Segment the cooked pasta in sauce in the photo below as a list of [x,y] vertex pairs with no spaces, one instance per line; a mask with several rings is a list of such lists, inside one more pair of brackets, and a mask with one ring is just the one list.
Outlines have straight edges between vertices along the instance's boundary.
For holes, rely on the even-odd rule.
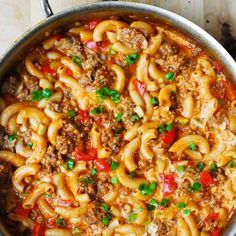
[[133,18],[124,19],[112,17],[108,19],[96,19],[85,22],[76,22],[69,30],[49,35],[42,43],[32,49],[19,64],[16,71],[4,80],[1,88],[0,107],[0,139],[1,213],[4,223],[13,235],[51,236],[56,235],[102,235],[106,236],[131,235],[143,236],[166,235],[194,236],[201,235],[219,236],[234,212],[236,195],[236,90],[223,70],[221,65],[191,39],[169,26],[155,22],[144,21]]

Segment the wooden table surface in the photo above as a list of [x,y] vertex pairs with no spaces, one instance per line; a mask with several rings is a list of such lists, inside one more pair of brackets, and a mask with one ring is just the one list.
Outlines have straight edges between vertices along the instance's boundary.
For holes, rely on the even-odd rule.
[[[177,13],[194,22],[205,29],[217,39],[220,41],[221,37],[221,25],[225,22],[230,23],[232,32],[236,35],[236,0],[141,0],[135,2],[141,2],[158,6]],[[40,0],[0,0],[0,7],[1,11],[0,16],[0,56],[10,45],[16,39],[23,33],[44,18],[43,13],[40,7]],[[96,2],[95,0],[49,0],[55,13],[64,9],[81,4]]]

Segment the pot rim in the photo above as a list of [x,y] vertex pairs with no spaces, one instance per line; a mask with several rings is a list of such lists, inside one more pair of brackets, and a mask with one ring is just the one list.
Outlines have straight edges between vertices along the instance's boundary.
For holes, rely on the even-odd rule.
[[[21,51],[23,47],[30,43],[26,41],[34,35],[44,33],[46,28],[56,21],[79,13],[92,13],[97,11],[101,11],[109,9],[117,10],[117,9],[133,13],[134,15],[137,10],[137,16],[139,13],[146,14],[149,16],[159,16],[155,18],[157,18],[164,22],[168,22],[168,24],[172,25],[186,34],[192,38],[199,43],[201,47],[205,48],[206,46],[207,51],[210,51],[210,55],[214,56],[225,66],[226,70],[236,84],[236,64],[234,60],[231,56],[223,47],[220,43],[204,30],[200,27],[194,23],[183,17],[177,14],[159,7],[154,6],[141,3],[131,2],[115,2],[112,1],[108,2],[98,2],[89,4],[85,4],[67,9],[59,12],[52,16],[48,18],[43,20],[27,31],[16,40],[0,57],[0,79],[9,69],[9,65],[12,65],[11,60],[17,52]],[[232,236],[235,235],[236,229],[236,218],[234,215],[232,222],[226,230],[224,234],[228,236]]]

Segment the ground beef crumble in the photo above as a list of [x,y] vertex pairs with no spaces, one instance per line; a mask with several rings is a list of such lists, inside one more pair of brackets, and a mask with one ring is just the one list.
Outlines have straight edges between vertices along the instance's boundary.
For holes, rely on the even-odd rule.
[[138,30],[130,27],[131,28],[124,28],[117,30],[117,34],[116,35],[118,40],[120,41],[126,46],[137,52],[147,48],[148,44],[147,40],[143,34]]

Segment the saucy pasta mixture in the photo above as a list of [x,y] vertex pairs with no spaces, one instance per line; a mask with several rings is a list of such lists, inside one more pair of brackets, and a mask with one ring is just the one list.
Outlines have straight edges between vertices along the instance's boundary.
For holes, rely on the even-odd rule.
[[192,40],[171,27],[157,22],[142,21],[135,18],[122,19],[114,17],[105,20],[97,19],[84,22],[77,22],[67,31],[51,34],[39,45],[32,49],[19,63],[15,72],[6,78],[1,87],[0,110],[0,175],[1,215],[4,223],[13,235],[54,236],[102,235],[107,236],[131,235],[144,236],[166,235],[195,236],[219,236],[234,212],[236,195],[236,90],[223,71],[222,66]]

